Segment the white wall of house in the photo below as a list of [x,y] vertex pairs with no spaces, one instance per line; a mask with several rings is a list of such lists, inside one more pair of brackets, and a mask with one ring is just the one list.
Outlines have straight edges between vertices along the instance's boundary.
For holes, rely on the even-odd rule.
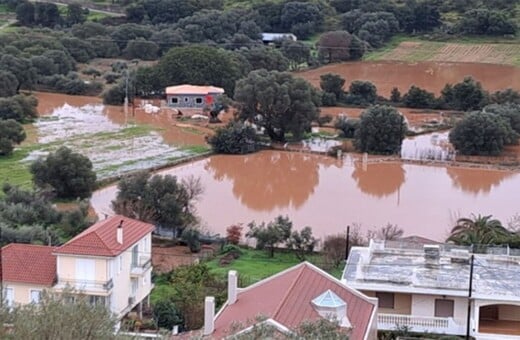
[[10,306],[21,304],[27,304],[33,302],[38,302],[38,299],[42,292],[47,289],[49,289],[52,287],[46,286],[29,284],[13,282],[3,282],[3,295],[4,301]]
[[444,296],[446,295],[431,295],[413,294],[412,297],[411,315],[434,317],[435,315],[435,299],[445,299],[454,301],[454,313],[453,317],[456,322],[460,323],[465,321],[467,317],[467,298]]
[[[132,267],[133,249],[137,244],[137,256],[138,264],[143,263],[147,258],[151,258],[151,233],[133,245],[120,255],[114,258],[109,262],[112,269],[113,280],[114,286],[111,303],[111,308],[114,313],[120,315],[127,312],[149,295],[152,288],[151,279],[151,267],[146,271],[138,275],[131,275]],[[132,301],[128,298],[133,298]]]

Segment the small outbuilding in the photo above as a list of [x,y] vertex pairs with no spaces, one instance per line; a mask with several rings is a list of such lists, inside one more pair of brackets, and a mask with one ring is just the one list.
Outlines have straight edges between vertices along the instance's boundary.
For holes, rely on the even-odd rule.
[[297,38],[294,34],[290,33],[265,33],[265,32],[261,34],[262,36],[262,42],[265,44],[275,43],[277,41],[286,40],[291,40],[296,42]]
[[167,87],[165,91],[167,104],[169,107],[180,108],[202,108],[206,106],[211,106],[214,102],[217,96],[224,94],[224,89],[219,87],[211,86],[202,86],[185,84],[181,85]]

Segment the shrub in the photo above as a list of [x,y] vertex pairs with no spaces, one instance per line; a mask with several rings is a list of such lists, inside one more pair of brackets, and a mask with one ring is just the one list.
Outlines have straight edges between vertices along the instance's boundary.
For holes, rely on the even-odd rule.
[[337,98],[335,94],[331,92],[323,92],[322,95],[322,102],[323,106],[336,106],[337,104]]
[[218,129],[216,133],[212,137],[208,138],[208,142],[212,147],[213,150],[218,153],[231,154],[245,154],[254,152],[259,149],[259,140],[257,135],[255,129],[240,122],[231,122],[223,128]]
[[413,85],[412,85],[407,93],[403,97],[403,102],[406,107],[415,108],[431,108],[435,106],[435,96],[434,94]]
[[231,244],[227,244],[229,245],[225,245],[222,250],[222,254],[231,254],[235,260],[236,259],[238,258],[242,255],[243,251],[237,245]]
[[348,138],[352,138],[355,136],[355,132],[356,130],[359,126],[359,120],[357,119],[350,119],[344,116],[341,116],[336,119],[334,126],[335,128],[341,131],[343,137]]
[[240,241],[242,234],[243,227],[240,225],[230,225],[226,230],[227,235],[225,240],[229,243],[233,245],[238,245]]
[[200,235],[200,231],[198,229],[192,228],[188,228],[184,229],[181,236],[182,240],[186,242],[189,248],[192,253],[197,253],[200,251],[201,247],[200,241],[199,239]]
[[182,315],[173,302],[167,299],[158,301],[152,306],[153,312],[153,317],[158,327],[172,329],[174,325],[181,325],[183,322]]
[[318,118],[318,124],[319,126],[323,126],[329,123],[333,120],[333,117],[331,115],[325,114],[327,115],[323,115],[319,117]]

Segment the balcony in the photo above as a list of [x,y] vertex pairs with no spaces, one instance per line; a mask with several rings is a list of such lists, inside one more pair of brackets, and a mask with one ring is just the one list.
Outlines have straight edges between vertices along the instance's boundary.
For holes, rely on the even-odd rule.
[[132,277],[136,277],[144,275],[144,274],[151,266],[151,257],[149,256],[139,256],[137,261],[132,261],[130,273]]
[[112,279],[106,281],[84,280],[69,279],[65,278],[58,277],[57,284],[55,287],[57,289],[61,289],[70,288],[82,292],[109,293],[112,289],[114,285]]
[[466,327],[462,324],[457,324],[453,318],[431,317],[391,314],[378,314],[378,330],[395,330],[397,327],[408,326],[412,332],[445,334],[456,335],[464,335],[466,331]]

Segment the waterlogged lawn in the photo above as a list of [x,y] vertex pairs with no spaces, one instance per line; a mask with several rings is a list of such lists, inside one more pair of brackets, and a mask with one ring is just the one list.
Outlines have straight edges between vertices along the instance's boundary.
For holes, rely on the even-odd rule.
[[122,126],[112,122],[103,113],[103,105],[87,105],[80,107],[65,105],[54,110],[52,115],[40,118],[34,124],[24,126],[29,137],[21,146],[17,148],[11,157],[0,157],[0,184],[7,182],[29,188],[31,184],[31,175],[28,168],[31,162],[38,158],[56,150],[61,146],[65,146],[88,157],[92,162],[99,180],[138,170],[165,166],[182,158],[208,152],[209,148],[205,146],[189,146],[179,147],[167,144],[162,137],[159,129],[146,125],[134,125]]

